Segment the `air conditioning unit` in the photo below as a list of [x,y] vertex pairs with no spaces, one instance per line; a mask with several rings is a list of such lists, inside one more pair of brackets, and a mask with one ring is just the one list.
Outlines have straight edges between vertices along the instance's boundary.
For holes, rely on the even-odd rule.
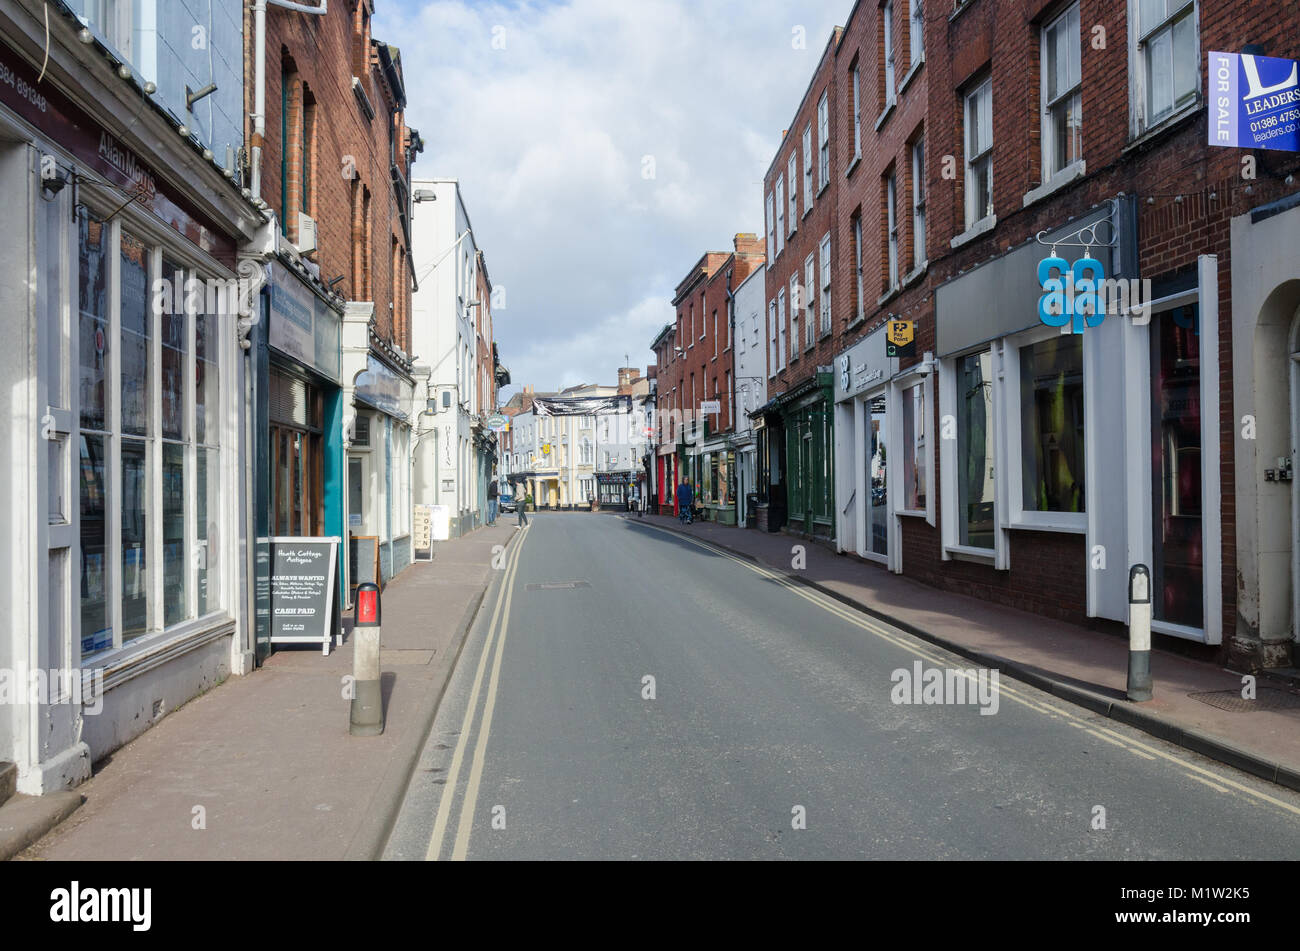
[[298,241],[296,248],[300,254],[306,254],[316,250],[317,246],[317,225],[313,218],[303,213],[299,213],[298,232]]

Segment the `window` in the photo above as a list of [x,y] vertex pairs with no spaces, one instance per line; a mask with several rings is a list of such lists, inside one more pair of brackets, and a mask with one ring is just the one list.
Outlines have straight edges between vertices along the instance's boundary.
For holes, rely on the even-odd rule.
[[830,146],[829,111],[827,94],[823,93],[818,106],[819,158],[819,192],[829,184],[830,176]]
[[778,370],[777,329],[777,310],[775,301],[770,301],[768,310],[769,340],[768,366],[769,376],[775,375]]
[[805,261],[804,268],[804,290],[806,298],[805,307],[807,313],[806,324],[806,332],[808,336],[808,343],[812,343],[812,330],[813,322],[811,317],[815,310],[815,304],[817,281],[817,274],[814,254],[809,254]]
[[1137,116],[1136,131],[1140,133],[1196,99],[1199,89],[1199,57],[1195,15],[1195,0],[1133,0],[1129,7],[1134,11],[1137,65],[1133,72],[1139,84],[1135,105],[1143,111]]
[[924,145],[924,138],[918,138],[912,147],[913,248],[913,267],[919,269],[926,261],[926,191]]
[[910,63],[909,69],[913,68],[924,59],[924,9],[923,0],[911,0],[911,7],[909,21]]
[[895,50],[893,40],[893,5],[892,0],[886,0],[882,10],[883,47],[884,65],[884,80],[885,108],[894,103],[896,97],[895,88]]
[[813,162],[812,139],[812,125],[810,121],[806,126],[803,135],[804,182],[803,189],[803,195],[804,213],[807,214],[811,209],[813,201]]
[[788,203],[788,234],[792,235],[797,231],[798,208],[798,153],[796,149],[791,155],[788,162],[787,178],[789,190]]
[[[196,276],[152,244],[82,207],[77,218],[79,246],[78,325],[80,377],[80,632],[82,657],[119,647],[136,638],[217,609],[220,603],[215,541],[222,497],[219,474],[219,379],[215,329],[219,317],[205,313],[204,286],[194,293]],[[108,276],[115,256],[118,270],[117,294],[112,294]],[[150,295],[156,279],[171,293]],[[120,372],[109,372],[115,350]]]
[[776,246],[775,253],[778,258],[784,249],[785,228],[785,215],[784,184],[783,177],[779,176],[776,183],[775,190],[776,220]]
[[966,197],[966,225],[967,229],[993,214],[992,195],[992,142],[991,77],[984,81],[965,97],[965,143],[966,165],[965,187]]
[[778,358],[778,371],[785,369],[787,352],[786,345],[787,338],[786,319],[786,293],[783,288],[778,294],[777,324],[779,337]]
[[767,241],[767,258],[770,262],[775,257],[775,218],[773,194],[769,192],[766,199]]
[[1023,506],[1025,511],[1084,513],[1084,421],[1082,336],[1061,334],[1020,350],[1022,436],[1021,457]]
[[790,332],[791,360],[798,360],[799,336],[799,312],[805,306],[800,291],[798,280],[798,273],[791,275],[789,284],[790,288]]
[[856,319],[865,316],[865,308],[863,276],[862,229],[861,216],[860,214],[853,218],[852,227],[852,236],[854,245],[856,304],[854,311]]
[[929,478],[929,461],[926,433],[927,421],[925,399],[925,384],[920,383],[902,391],[903,451],[903,508],[912,511],[926,510]]
[[861,120],[860,97],[860,70],[858,65],[855,61],[851,76],[853,117],[852,115],[853,128],[854,158],[861,158]]
[[994,508],[995,484],[992,393],[993,389],[991,350],[959,358],[957,362],[957,468],[959,545],[993,550],[995,538]]
[[719,352],[718,347],[718,312],[716,308],[712,311],[713,323],[714,352],[713,357],[715,360]]
[[823,237],[820,247],[820,257],[822,277],[820,302],[821,314],[821,332],[826,333],[831,331],[831,237],[829,233]]
[[899,286],[899,264],[898,231],[896,200],[896,174],[891,171],[885,181],[888,270],[888,289],[893,289]]
[[1042,36],[1042,100],[1043,104],[1042,127],[1044,182],[1082,157],[1081,116],[1080,17],[1077,3],[1045,27]]

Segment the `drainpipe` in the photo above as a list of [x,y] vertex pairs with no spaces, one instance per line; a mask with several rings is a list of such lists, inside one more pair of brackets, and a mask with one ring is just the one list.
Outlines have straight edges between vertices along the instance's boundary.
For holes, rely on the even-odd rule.
[[[730,422],[732,431],[731,436],[734,449],[739,421],[739,415],[736,406],[737,368],[735,364],[735,294],[732,288],[733,269],[727,269],[725,293],[728,304],[728,313],[729,341],[733,362],[731,377],[729,410],[731,418]],[[732,500],[737,519],[737,527],[742,527],[741,516],[742,500],[738,497]],[[733,465],[738,469],[739,465],[738,459]],[[737,479],[738,489],[740,479]]]
[[252,116],[250,191],[253,199],[260,198],[262,149],[265,133],[265,75],[266,13],[268,3],[286,9],[314,15],[324,16],[328,10],[328,0],[321,0],[320,6],[310,6],[285,0],[254,0],[254,108]]

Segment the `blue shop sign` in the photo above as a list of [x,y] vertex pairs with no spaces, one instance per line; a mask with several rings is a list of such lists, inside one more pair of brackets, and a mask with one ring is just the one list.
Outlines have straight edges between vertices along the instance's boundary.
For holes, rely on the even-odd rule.
[[1300,71],[1295,60],[1243,54],[1209,52],[1211,101],[1210,105],[1209,144],[1215,146],[1300,151]]

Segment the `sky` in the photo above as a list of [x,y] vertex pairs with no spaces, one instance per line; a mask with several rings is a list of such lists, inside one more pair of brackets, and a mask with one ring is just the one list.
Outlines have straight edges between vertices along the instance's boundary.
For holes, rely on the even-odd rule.
[[[493,308],[494,335],[513,382],[501,399],[528,383],[543,392],[581,383],[613,383],[619,366],[652,363],[651,341],[673,317],[673,290],[706,251],[731,250],[735,233],[764,231],[762,181],[834,27],[847,19],[853,0],[589,0],[514,2],[467,0],[377,0],[371,35],[400,48],[407,93],[407,121],[427,143],[413,169],[414,178],[457,177],[496,292],[505,300]],[[441,250],[415,247],[416,269]]]

